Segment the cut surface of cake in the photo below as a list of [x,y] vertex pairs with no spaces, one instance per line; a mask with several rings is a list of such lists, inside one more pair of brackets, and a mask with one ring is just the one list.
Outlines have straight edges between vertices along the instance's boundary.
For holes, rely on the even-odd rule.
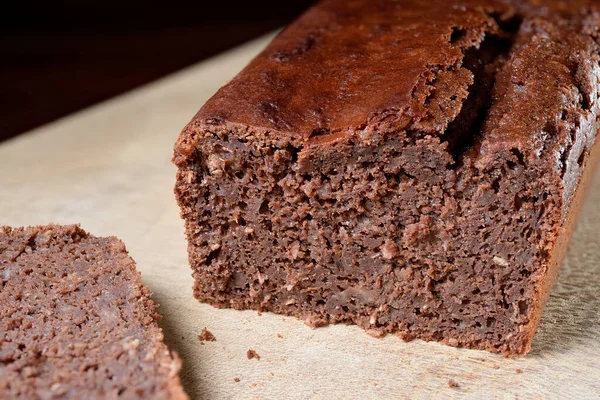
[[0,227],[0,346],[0,398],[12,399],[187,399],[180,384],[178,374],[181,364],[179,358],[170,352],[163,342],[163,333],[157,322],[156,304],[150,299],[151,292],[143,284],[134,262],[128,255],[123,243],[114,237],[102,238],[92,236],[77,226],[49,225],[23,228]]

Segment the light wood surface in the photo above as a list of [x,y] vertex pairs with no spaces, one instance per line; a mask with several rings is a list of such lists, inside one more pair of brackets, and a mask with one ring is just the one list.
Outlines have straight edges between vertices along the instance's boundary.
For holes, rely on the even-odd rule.
[[[393,335],[377,340],[355,326],[332,326],[313,330],[296,319],[251,311],[217,310],[192,298],[192,280],[187,258],[183,227],[173,195],[175,168],[170,162],[173,144],[179,132],[207,98],[236,73],[270,40],[268,36],[123,96],[94,107],[0,145],[0,224],[19,225],[54,223],[80,223],[84,229],[101,236],[116,235],[124,241],[160,307],[166,342],[185,360],[181,376],[191,399],[318,399],[455,398],[544,399],[555,398],[588,399],[600,398],[600,179],[597,175],[546,311],[531,354],[516,360],[482,352],[457,349],[416,340],[407,344]],[[203,345],[196,338],[206,326],[218,339]],[[247,360],[246,351],[253,348],[262,358]],[[460,385],[450,389],[450,378]]]

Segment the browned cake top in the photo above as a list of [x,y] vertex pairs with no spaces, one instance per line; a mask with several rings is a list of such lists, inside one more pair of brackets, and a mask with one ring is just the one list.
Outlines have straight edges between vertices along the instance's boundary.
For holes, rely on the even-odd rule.
[[97,238],[74,226],[51,226],[13,229],[8,227],[0,228],[0,338],[0,391],[4,398],[44,399],[49,398],[161,398],[185,398],[178,381],[179,361],[170,354],[163,342],[162,332],[156,323],[156,305],[152,300],[122,242],[115,238]]
[[[195,117],[207,121],[223,121],[237,122],[307,137],[315,131],[335,131],[358,128],[366,124],[387,119],[404,126],[411,117],[416,119],[425,118],[426,83],[430,82],[445,71],[453,71],[446,76],[448,92],[461,93],[473,82],[469,75],[457,73],[462,61],[464,48],[478,46],[486,32],[495,32],[497,28],[491,13],[505,14],[509,9],[503,6],[488,7],[490,15],[480,8],[458,6],[451,1],[327,0],[310,10],[284,31],[243,71],[213,97]],[[456,106],[437,110],[445,116],[436,116],[437,123],[431,129],[441,131],[456,111]]]
[[[498,145],[507,148],[515,147],[526,157],[539,157],[542,151],[549,149],[558,154],[565,153],[564,140],[552,136],[560,124],[578,124],[573,118],[565,120],[565,109],[581,116],[593,108],[597,99],[594,81],[588,78],[597,76],[597,13],[592,2],[471,0],[455,1],[326,0],[311,9],[286,29],[232,81],[218,91],[200,110],[177,141],[174,161],[180,166],[196,148],[199,130],[215,131],[229,125],[248,127],[267,134],[274,142],[290,141],[296,146],[328,144],[345,135],[373,131],[397,131],[412,135],[432,135],[445,139],[448,128],[465,110],[478,79],[471,66],[466,65],[470,52],[481,58],[482,45],[490,38],[497,38],[495,58],[485,68],[499,70],[489,98],[477,112],[486,112],[481,124],[462,130],[457,139],[468,144],[484,144],[475,148],[484,162],[498,150]],[[560,148],[553,148],[553,142],[561,143]]]

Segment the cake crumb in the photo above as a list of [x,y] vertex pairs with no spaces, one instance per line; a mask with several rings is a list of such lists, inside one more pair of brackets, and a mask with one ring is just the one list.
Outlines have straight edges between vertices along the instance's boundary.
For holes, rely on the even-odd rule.
[[522,374],[523,372],[523,370],[519,368],[517,368],[516,371],[517,374]]
[[384,336],[385,334],[385,332],[383,330],[379,329],[366,329],[366,333],[371,336],[375,338],[380,338]]
[[206,327],[204,328],[203,328],[201,333],[202,334],[198,335],[198,340],[202,343],[200,344],[204,344],[204,342],[212,342],[216,341],[216,337],[209,331],[208,331]]
[[397,245],[392,241],[388,239],[387,239],[384,244],[380,247],[382,257],[385,259],[390,260],[397,256],[399,253],[399,249]]
[[234,378],[234,382],[237,382],[235,383],[240,382],[240,378],[236,377]]
[[283,338],[283,336],[281,334],[277,333],[276,337],[277,335],[277,338]]
[[250,348],[247,352],[247,357],[250,361],[250,359],[255,359],[260,360],[261,357],[260,356],[255,350],[251,349]]
[[455,380],[451,379],[448,382],[448,386],[451,388],[455,388],[459,387],[459,385]]
[[505,259],[497,256],[494,256],[492,260],[494,263],[500,266],[508,266],[509,264]]

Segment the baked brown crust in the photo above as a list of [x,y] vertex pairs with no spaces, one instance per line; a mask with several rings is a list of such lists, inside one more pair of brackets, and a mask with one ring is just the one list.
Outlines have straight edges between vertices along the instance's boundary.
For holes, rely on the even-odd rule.
[[123,243],[114,237],[98,238],[87,233],[77,226],[48,225],[24,228],[0,227],[0,320],[0,392],[5,399],[85,398],[90,399],[120,398],[135,399],[187,399],[177,377],[182,362],[164,345],[162,331],[157,324],[156,304],[150,299],[151,292],[143,284],[134,262],[128,255]]
[[254,61],[203,106],[177,139],[173,161],[179,167],[175,192],[185,221],[197,297],[216,306],[259,309],[298,316],[313,325],[340,322],[355,323],[375,334],[394,332],[407,339],[414,337],[509,354],[527,353],[565,243],[576,208],[574,198],[580,189],[597,133],[599,76],[598,11],[593,2],[509,1],[355,1],[327,0],[317,5],[280,34]]

